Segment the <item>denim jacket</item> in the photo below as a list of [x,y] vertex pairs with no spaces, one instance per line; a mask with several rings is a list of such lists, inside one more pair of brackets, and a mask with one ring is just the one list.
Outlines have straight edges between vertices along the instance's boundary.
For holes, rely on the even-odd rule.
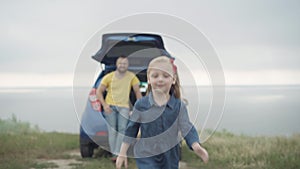
[[[140,99],[135,103],[132,115],[130,117],[129,123],[126,130],[124,139],[123,141],[130,144],[134,144],[134,152],[135,156],[140,158],[149,157],[165,153],[173,148],[177,151],[179,150],[177,147],[183,137],[189,147],[195,142],[199,142],[199,137],[197,132],[192,123],[190,122],[186,106],[181,100],[176,98],[172,94],[166,105],[158,106],[154,100],[151,91],[148,95]],[[139,129],[141,130],[141,134],[140,138],[136,139]]]

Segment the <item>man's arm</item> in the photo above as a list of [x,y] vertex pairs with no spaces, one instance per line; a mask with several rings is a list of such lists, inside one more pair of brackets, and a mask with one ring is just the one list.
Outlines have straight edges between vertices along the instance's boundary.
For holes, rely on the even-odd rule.
[[104,111],[104,112],[109,113],[113,112],[112,111],[109,106],[105,101],[104,97],[103,96],[104,91],[106,91],[106,86],[102,84],[100,84],[96,91],[96,95],[100,102],[103,107]]
[[139,84],[135,84],[137,85],[133,85],[133,89],[136,97],[138,99],[142,97],[142,95],[140,91]]

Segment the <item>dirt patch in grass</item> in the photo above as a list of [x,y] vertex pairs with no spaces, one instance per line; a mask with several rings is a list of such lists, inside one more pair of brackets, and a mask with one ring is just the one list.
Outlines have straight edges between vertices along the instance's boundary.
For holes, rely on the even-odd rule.
[[77,167],[75,166],[81,166],[83,165],[83,161],[80,160],[81,158],[79,150],[71,150],[73,151],[66,152],[65,155],[66,158],[62,159],[37,159],[36,163],[35,164],[31,169],[43,169],[47,168],[64,169],[72,169]]
[[[83,165],[87,163],[89,163],[89,161],[83,160],[82,159],[80,155],[80,151],[78,150],[74,150],[64,153],[66,154],[64,159],[38,159],[35,164],[31,169],[48,169],[52,168],[59,169],[69,169],[84,168]],[[186,163],[184,162],[180,162],[179,165],[179,169],[194,169],[189,167],[188,167]],[[92,162],[91,160],[90,163]]]

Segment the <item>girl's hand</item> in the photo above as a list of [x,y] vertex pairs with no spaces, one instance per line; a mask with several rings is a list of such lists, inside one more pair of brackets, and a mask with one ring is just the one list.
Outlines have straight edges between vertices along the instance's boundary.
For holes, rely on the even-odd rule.
[[116,164],[116,169],[121,169],[121,168],[123,164],[123,162],[126,169],[128,168],[128,166],[127,157],[125,156],[120,155],[117,157]]
[[197,155],[202,159],[204,163],[207,163],[209,159],[209,157],[207,151],[202,147],[201,146],[199,143],[193,143],[192,146],[192,148]]

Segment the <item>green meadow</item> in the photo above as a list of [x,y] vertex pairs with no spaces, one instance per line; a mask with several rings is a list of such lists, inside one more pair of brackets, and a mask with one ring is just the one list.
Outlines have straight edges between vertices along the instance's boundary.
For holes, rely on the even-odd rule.
[[203,163],[199,162],[199,159],[190,151],[188,151],[186,146],[183,146],[183,151],[182,160],[187,162],[192,168],[202,168],[213,169],[217,168],[224,169],[296,169],[300,168],[300,136],[299,134],[288,137],[279,136],[277,137],[254,137],[239,135],[235,135],[228,132],[224,131],[215,133],[203,146],[206,148],[209,153],[210,159],[209,163],[204,165]]
[[[226,131],[222,132],[217,132],[206,142],[202,145],[208,150],[210,156],[210,160],[208,164],[203,164],[199,158],[191,151],[187,147],[183,142],[182,149],[182,161],[186,163],[188,169],[198,168],[215,169],[284,169],[295,169],[300,168],[300,134],[287,137],[282,136],[272,137],[253,137],[241,135],[235,135]],[[101,156],[101,150],[96,150],[94,158],[86,159],[82,159],[79,157],[73,157],[65,152],[78,150],[79,144],[79,138],[78,134],[74,134],[51,132],[43,132],[36,126],[32,126],[28,123],[18,121],[14,115],[11,119],[5,120],[0,120],[0,169],[28,169],[55,168],[59,167],[55,163],[47,162],[47,159],[68,159],[72,158],[81,163],[70,164],[70,167],[76,169],[100,169],[115,168],[110,159]],[[129,159],[129,168],[136,168],[135,163],[133,159]],[[45,162],[37,162],[41,159]]]

